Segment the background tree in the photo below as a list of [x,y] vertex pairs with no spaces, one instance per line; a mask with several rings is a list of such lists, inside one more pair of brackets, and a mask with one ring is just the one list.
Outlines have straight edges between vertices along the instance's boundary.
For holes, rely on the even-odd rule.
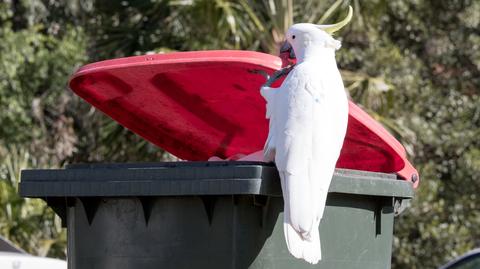
[[75,96],[66,89],[68,77],[76,67],[87,62],[146,53],[207,49],[251,49],[276,54],[284,32],[292,22],[330,23],[343,16],[349,3],[355,11],[353,22],[336,37],[342,40],[343,47],[336,56],[351,97],[391,131],[406,147],[410,157],[420,172],[422,182],[410,209],[396,220],[393,259],[393,268],[434,268],[451,258],[479,245],[479,233],[476,228],[480,223],[478,196],[480,168],[480,89],[480,1],[469,0],[434,1],[396,0],[345,1],[283,0],[230,0],[82,1],[37,0],[33,1],[8,0],[0,3],[0,125],[0,232],[31,252],[39,255],[64,256],[65,237],[51,211],[41,201],[20,199],[16,193],[19,169],[27,167],[59,167],[72,162],[91,162],[158,161],[171,156],[128,131]]

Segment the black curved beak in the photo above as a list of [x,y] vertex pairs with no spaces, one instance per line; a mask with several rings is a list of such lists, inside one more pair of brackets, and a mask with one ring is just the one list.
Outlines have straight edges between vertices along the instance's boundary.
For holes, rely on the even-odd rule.
[[295,59],[295,54],[293,49],[291,45],[288,41],[285,41],[281,47],[280,50],[280,54],[287,52],[289,52],[289,58],[291,59]]

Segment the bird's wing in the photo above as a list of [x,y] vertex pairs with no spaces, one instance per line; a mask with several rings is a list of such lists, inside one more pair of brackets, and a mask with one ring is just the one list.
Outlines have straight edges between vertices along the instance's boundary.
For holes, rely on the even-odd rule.
[[308,76],[299,65],[288,75],[276,97],[276,104],[274,108],[275,134],[275,162],[279,171],[283,175],[282,179],[285,202],[285,210],[289,212],[290,220],[287,220],[302,237],[308,237],[312,226],[314,214],[311,207],[312,198],[310,194],[311,188],[309,173],[309,166],[312,162],[313,122],[313,112],[314,100],[311,95],[306,89],[308,82]]
[[276,156],[275,161],[279,170],[286,171],[292,174],[295,174],[306,169],[309,158],[311,157],[313,108],[314,103],[313,99],[306,89],[308,77],[302,68],[298,65],[287,77],[279,90],[275,100],[274,113],[273,111],[275,128],[274,132],[276,137],[275,147],[276,149]]

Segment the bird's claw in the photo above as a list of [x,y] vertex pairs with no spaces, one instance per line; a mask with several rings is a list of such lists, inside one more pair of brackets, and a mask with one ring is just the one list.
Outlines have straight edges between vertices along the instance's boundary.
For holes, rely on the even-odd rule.
[[250,70],[250,73],[259,74],[263,76],[266,80],[270,79],[270,76],[266,71],[262,70],[254,69],[256,70]]
[[276,71],[272,74],[262,86],[263,87],[270,87],[275,81],[284,76],[288,74],[294,66],[292,65],[293,66],[289,66]]

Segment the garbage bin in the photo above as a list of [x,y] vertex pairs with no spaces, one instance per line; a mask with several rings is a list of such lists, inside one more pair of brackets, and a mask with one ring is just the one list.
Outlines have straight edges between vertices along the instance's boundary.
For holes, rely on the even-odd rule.
[[67,229],[68,237],[68,261],[70,269],[197,268],[337,268],[380,268],[390,268],[394,215],[398,214],[413,196],[412,182],[397,179],[397,175],[341,169],[336,170],[330,188],[324,217],[320,225],[320,232],[322,243],[322,261],[316,265],[311,265],[290,255],[285,244],[283,233],[283,202],[279,178],[275,166],[259,162],[175,162],[170,163],[122,164],[94,164],[74,165],[59,170],[23,170],[21,176],[20,193],[23,197],[42,198],[61,218]]

